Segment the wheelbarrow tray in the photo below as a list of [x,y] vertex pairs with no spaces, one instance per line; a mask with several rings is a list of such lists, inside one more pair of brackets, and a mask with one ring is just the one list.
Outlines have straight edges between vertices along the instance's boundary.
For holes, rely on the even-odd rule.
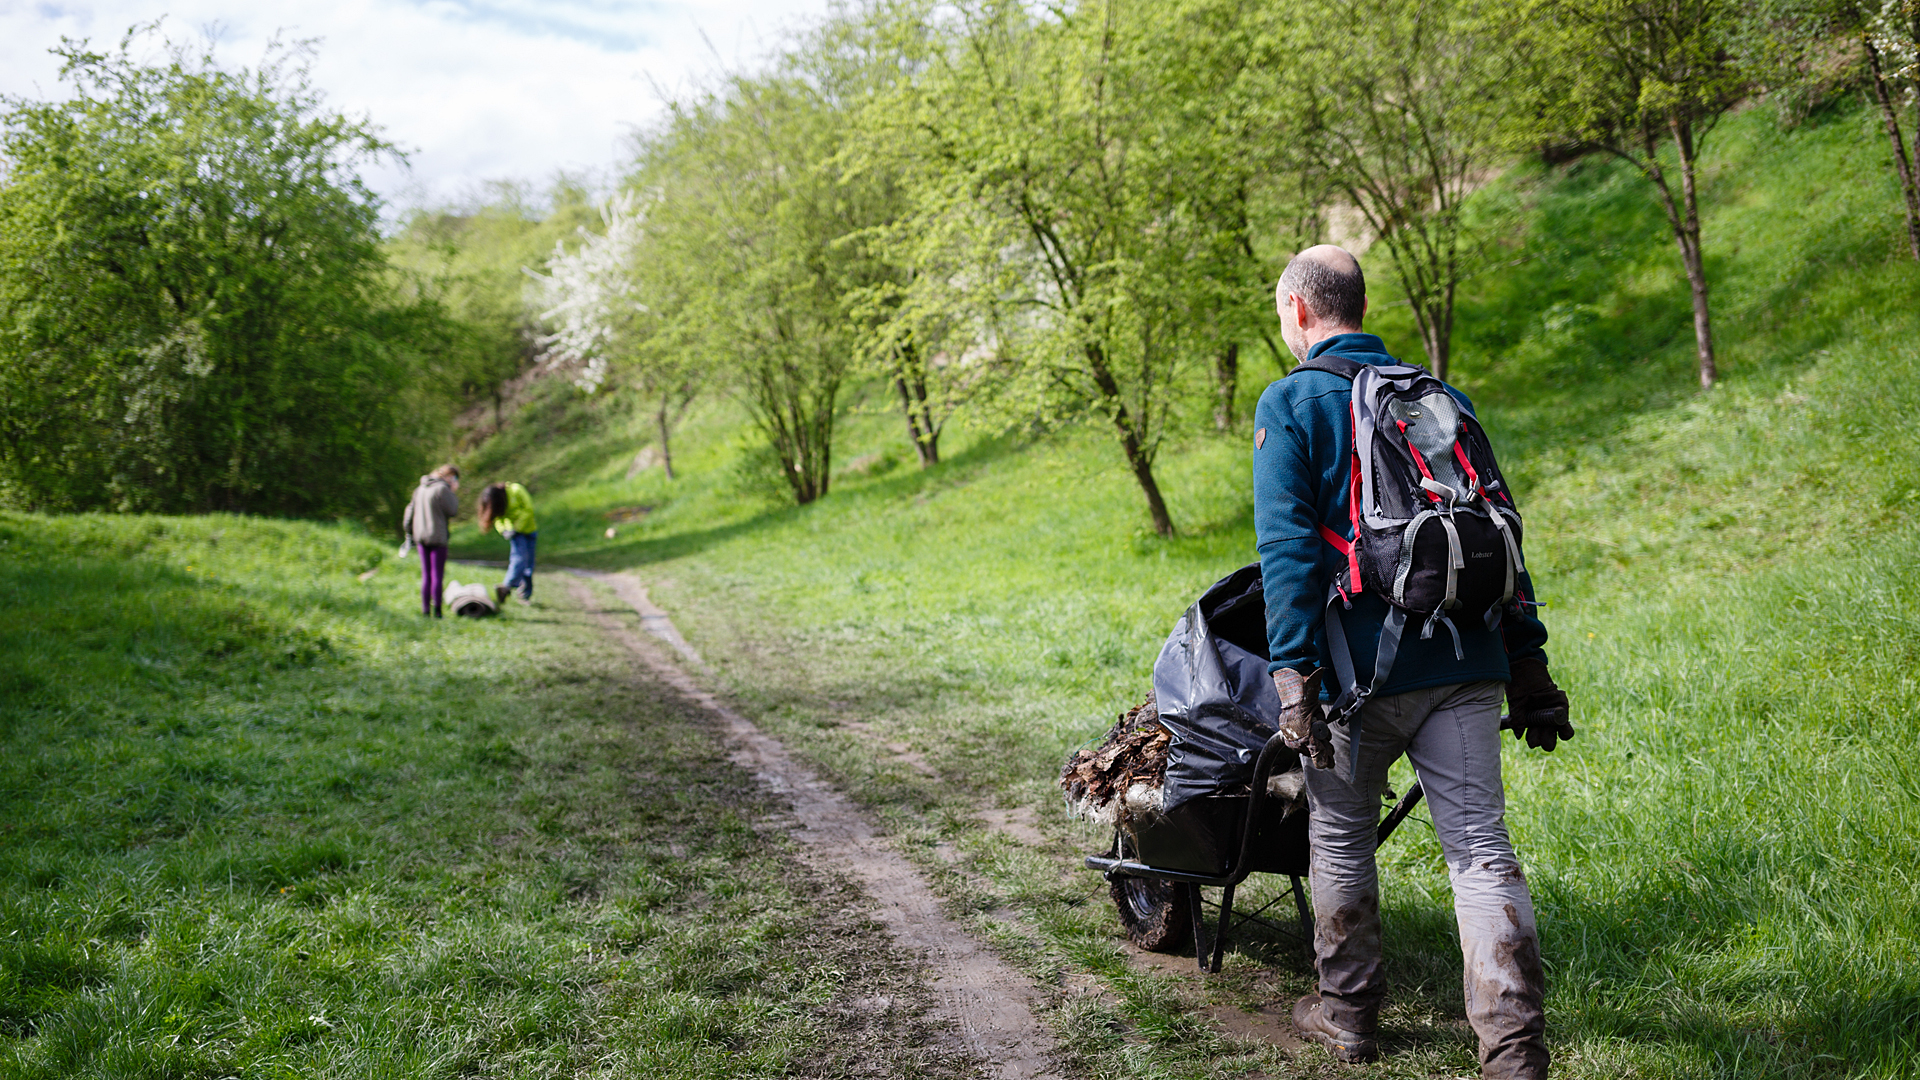
[[1308,871],[1307,815],[1302,809],[1288,815],[1288,805],[1272,799],[1263,800],[1255,815],[1253,844],[1243,845],[1243,833],[1247,825],[1250,796],[1222,796],[1192,799],[1148,822],[1136,823],[1128,829],[1123,843],[1131,860],[1150,868],[1213,878],[1243,877],[1235,863],[1244,849],[1247,853],[1246,873],[1272,873],[1304,877]]

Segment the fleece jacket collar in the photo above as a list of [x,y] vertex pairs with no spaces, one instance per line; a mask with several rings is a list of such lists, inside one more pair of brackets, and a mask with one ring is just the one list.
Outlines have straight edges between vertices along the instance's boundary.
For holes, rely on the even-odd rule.
[[1317,343],[1309,349],[1308,359],[1314,359],[1327,352],[1332,352],[1357,362],[1380,366],[1398,365],[1402,362],[1386,352],[1383,341],[1376,335],[1360,332],[1349,332],[1332,336]]

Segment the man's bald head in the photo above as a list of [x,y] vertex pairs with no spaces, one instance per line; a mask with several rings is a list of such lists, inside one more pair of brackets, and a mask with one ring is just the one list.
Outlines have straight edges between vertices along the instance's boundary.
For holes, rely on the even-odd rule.
[[1282,305],[1290,292],[1304,300],[1316,318],[1343,329],[1360,330],[1364,316],[1366,295],[1364,277],[1358,262],[1349,252],[1335,245],[1320,245],[1298,252],[1288,264],[1278,284],[1276,301]]

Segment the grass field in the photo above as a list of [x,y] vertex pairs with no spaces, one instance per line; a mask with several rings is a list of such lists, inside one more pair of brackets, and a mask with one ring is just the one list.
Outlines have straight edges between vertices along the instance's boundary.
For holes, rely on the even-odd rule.
[[[1510,818],[1540,905],[1559,1076],[1898,1077],[1920,1072],[1920,818],[1920,685],[1915,682],[1915,513],[1920,474],[1914,435],[1920,272],[1900,255],[1898,204],[1871,113],[1839,106],[1787,130],[1763,107],[1730,118],[1707,150],[1706,235],[1725,383],[1708,396],[1694,390],[1685,280],[1648,189],[1605,160],[1516,169],[1483,196],[1487,220],[1508,230],[1462,299],[1457,380],[1473,394],[1522,493],[1532,564],[1547,601],[1554,671],[1575,698],[1580,737],[1554,756],[1509,752]],[[835,452],[851,469],[819,505],[781,507],[747,466],[737,413],[717,402],[695,417],[678,450],[682,479],[625,475],[644,428],[616,402],[586,403],[557,392],[472,464],[534,485],[545,560],[636,568],[761,721],[865,801],[1006,953],[1059,992],[1053,1018],[1079,1071],[1098,1076],[1302,1075],[1326,1064],[1227,1036],[1207,1016],[1287,1002],[1310,986],[1310,972],[1284,940],[1249,938],[1207,985],[1128,961],[1098,879],[1074,866],[1105,841],[1063,821],[1051,779],[1063,756],[1140,696],[1159,639],[1202,586],[1253,558],[1244,437],[1190,436],[1160,460],[1180,536],[1154,539],[1116,451],[1098,430],[950,434],[945,464],[918,472],[879,393],[854,401]],[[1413,828],[1384,852],[1394,1054],[1365,1075],[1457,1075],[1472,1071],[1444,868],[1429,830]],[[1402,355],[1414,355],[1404,311],[1380,302],[1376,327]],[[981,815],[1030,814],[1048,842],[1019,843]]]
[[383,546],[342,529],[250,520],[0,516],[0,594],[9,617],[0,652],[0,1076],[101,1078],[576,1076],[704,1077],[965,1075],[965,1065],[921,1016],[927,1000],[907,959],[890,953],[857,892],[796,862],[783,833],[757,827],[778,812],[725,757],[707,726],[631,672],[558,588],[499,621],[426,620],[417,615],[417,573]]

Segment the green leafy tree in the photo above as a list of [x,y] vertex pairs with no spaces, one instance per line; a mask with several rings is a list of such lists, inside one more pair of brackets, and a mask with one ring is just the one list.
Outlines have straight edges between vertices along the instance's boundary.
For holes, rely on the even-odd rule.
[[177,47],[159,64],[135,62],[132,33],[113,54],[70,42],[58,51],[74,96],[55,103],[8,99],[0,148],[0,473],[7,502],[32,507],[355,515],[382,511],[409,486],[421,442],[437,440],[439,419],[424,407],[415,373],[451,340],[448,324],[433,305],[391,303],[378,237],[376,200],[354,174],[356,165],[391,151],[370,126],[325,111],[305,81],[300,50],[280,50],[258,69],[233,72]]
[[[1920,131],[1908,131],[1920,109],[1920,4],[1909,0],[1772,0],[1758,4],[1749,14],[1749,46],[1762,64],[1765,80],[1778,90],[1792,92],[1796,101],[1813,101],[1842,79],[1862,74],[1879,110],[1891,152],[1893,169],[1902,194],[1908,243],[1913,256],[1920,260]],[[1835,53],[1864,65],[1864,73],[1850,63],[1836,73]]]
[[478,410],[464,421],[480,435],[502,428],[513,382],[527,373],[541,355],[536,305],[529,296],[528,270],[543,270],[557,243],[594,220],[591,201],[583,185],[564,177],[543,194],[522,183],[490,183],[474,198],[450,205],[417,208],[403,216],[400,229],[385,243],[386,254],[397,274],[399,296],[439,304],[453,320],[456,340],[435,369],[424,374],[428,385],[446,396],[450,408]]
[[655,329],[659,345],[685,351],[710,368],[723,368],[773,450],[796,502],[806,504],[826,495],[830,484],[832,440],[842,386],[853,368],[855,349],[851,296],[867,283],[860,246],[844,241],[870,223],[858,188],[848,188],[838,154],[847,128],[836,85],[790,68],[759,77],[735,77],[700,99],[676,105],[667,127],[643,143],[636,184],[654,193],[642,255],[662,304],[662,324]]
[[1267,41],[1276,88],[1270,99],[1283,138],[1299,165],[1359,212],[1385,251],[1417,325],[1431,371],[1445,379],[1449,368],[1456,291],[1466,269],[1461,213],[1467,199],[1498,165],[1506,152],[1508,94],[1518,66],[1505,29],[1511,9],[1469,0],[1330,0],[1274,15]]
[[906,433],[923,469],[940,461],[940,439],[948,421],[979,385],[996,340],[990,312],[980,309],[960,284],[969,268],[946,234],[911,212],[912,194],[905,178],[924,163],[916,156],[926,148],[912,133],[901,138],[899,103],[912,100],[930,59],[948,44],[931,5],[915,0],[876,3],[829,20],[804,46],[815,64],[837,72],[836,82],[847,87],[848,138],[841,151],[845,189],[860,191],[866,204],[864,225],[841,242],[856,247],[864,262],[862,280],[847,297],[854,320],[856,354],[865,371],[882,379],[898,402]]
[[909,262],[952,269],[920,277],[923,292],[943,291],[989,333],[995,400],[1013,416],[1065,417],[1088,410],[1109,424],[1159,535],[1171,535],[1174,524],[1152,469],[1191,370],[1241,339],[1230,314],[1261,303],[1246,264],[1248,157],[1217,125],[1186,110],[1189,84],[1170,76],[1168,40],[1198,41],[1206,28],[1193,5],[1089,4],[1038,18],[1018,3],[980,0],[958,6],[955,26],[895,96],[877,108],[871,139],[897,142],[911,204],[907,233],[921,248]]
[[[1719,119],[1750,87],[1750,74],[1736,46],[1740,31],[1740,9],[1728,0],[1538,0],[1513,18],[1513,32],[1536,63],[1514,86],[1516,116],[1535,118],[1519,130],[1535,141],[1555,141],[1604,150],[1633,165],[1653,186],[1670,225],[1691,289],[1700,383],[1711,388],[1717,376],[1698,204],[1698,159],[1705,140]],[[1662,156],[1669,147],[1678,173],[1678,191]]]
[[578,246],[571,250],[558,244],[544,275],[538,273],[543,310],[540,316],[553,330],[541,339],[551,363],[575,372],[575,384],[590,394],[611,380],[630,386],[654,409],[656,434],[666,479],[673,480],[672,432],[702,386],[697,344],[672,333],[684,308],[685,282],[647,251],[647,206],[638,192],[624,191],[607,200],[601,208],[602,228],[596,232],[581,229]]

